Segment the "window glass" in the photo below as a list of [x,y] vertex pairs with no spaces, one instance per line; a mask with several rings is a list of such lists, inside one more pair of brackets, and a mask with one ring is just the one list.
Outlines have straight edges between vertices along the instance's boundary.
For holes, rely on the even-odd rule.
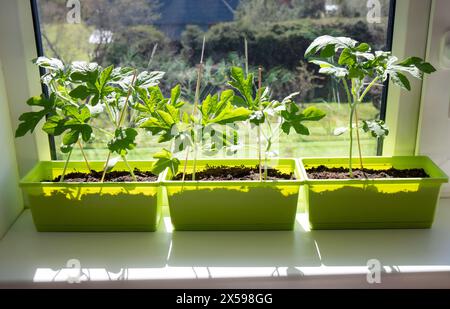
[[[61,58],[64,62],[79,60],[96,62],[103,66],[112,64],[135,66],[141,69],[159,70],[167,73],[160,87],[167,96],[170,88],[178,84],[182,85],[184,99],[193,102],[196,77],[196,65],[199,61],[203,37],[206,36],[205,73],[202,81],[201,98],[226,86],[228,70],[231,65],[244,66],[244,37],[248,42],[249,71],[256,71],[260,65],[263,69],[263,84],[271,87],[273,97],[281,99],[291,92],[301,92],[296,101],[304,107],[316,105],[328,113],[324,120],[310,124],[311,136],[281,135],[277,145],[277,154],[282,157],[301,156],[346,156],[348,151],[348,134],[334,135],[336,128],[346,126],[348,119],[348,109],[344,93],[333,80],[318,74],[315,66],[307,63],[303,57],[304,51],[314,38],[320,35],[348,36],[371,44],[374,49],[385,49],[390,35],[388,27],[391,1],[387,0],[161,0],[36,0],[37,4],[44,56]],[[383,104],[383,85],[374,88],[359,108],[359,118],[363,120],[380,117]],[[103,159],[108,154],[104,142],[105,138],[100,131],[96,131],[94,139],[84,147],[90,159]],[[142,135],[138,149],[130,153],[130,158],[147,158],[160,147],[153,139]],[[377,141],[364,133],[362,137],[363,155],[377,155]],[[237,156],[255,156],[249,147],[238,151]],[[242,134],[243,142],[251,144],[255,142],[254,136]],[[60,140],[55,141],[58,159],[65,157],[59,150]],[[106,122],[99,118],[95,126],[102,127]],[[74,152],[73,156],[81,160],[81,154]]]

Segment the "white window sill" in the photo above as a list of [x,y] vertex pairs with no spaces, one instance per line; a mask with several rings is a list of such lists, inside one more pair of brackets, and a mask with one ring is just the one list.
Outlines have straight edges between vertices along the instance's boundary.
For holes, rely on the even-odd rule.
[[[24,211],[9,232],[0,242],[0,287],[44,286],[95,287],[113,287],[218,288],[327,287],[397,287],[401,288],[414,287],[437,288],[450,287],[450,199],[442,199],[433,228],[429,230],[356,230],[334,231],[309,231],[306,227],[304,214],[297,214],[298,223],[294,232],[172,232],[169,218],[165,217],[158,232],[152,233],[39,233],[35,231],[30,211]],[[378,259],[382,265],[381,284],[371,284],[367,282],[368,267],[366,262],[371,259]],[[83,275],[79,285],[68,283],[68,278],[77,274],[76,270],[66,267],[70,259],[76,259],[80,262]]]

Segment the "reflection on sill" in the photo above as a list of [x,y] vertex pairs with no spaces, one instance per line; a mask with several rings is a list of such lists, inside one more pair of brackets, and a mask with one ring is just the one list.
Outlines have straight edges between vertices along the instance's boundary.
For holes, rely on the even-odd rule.
[[[309,230],[306,214],[297,214],[295,231],[231,232],[185,232],[173,231],[167,212],[158,231],[153,233],[37,233],[34,227],[30,211],[26,210],[8,233],[0,242],[0,283],[15,282],[67,282],[69,278],[77,278],[81,267],[80,281],[92,281],[163,280],[241,278],[260,278],[299,279],[312,276],[347,275],[366,276],[368,271],[367,261],[371,259],[379,260],[385,274],[424,272],[450,272],[450,200],[442,199],[436,215],[436,221],[432,229],[424,230]],[[79,259],[79,269],[72,263],[67,263],[72,259]]]
[[[91,282],[118,281],[149,280],[217,279],[244,278],[297,278],[300,280],[305,277],[320,276],[351,275],[359,275],[363,278],[369,274],[369,269],[365,266],[328,266],[322,265],[318,267],[171,267],[167,266],[163,268],[123,268],[117,273],[109,271],[103,268],[82,268],[81,270],[65,268],[58,270],[54,270],[47,268],[38,268],[33,278],[33,282],[58,282],[77,283],[91,281]],[[382,274],[405,273],[419,273],[442,272],[450,272],[450,265],[428,266],[382,266]]]

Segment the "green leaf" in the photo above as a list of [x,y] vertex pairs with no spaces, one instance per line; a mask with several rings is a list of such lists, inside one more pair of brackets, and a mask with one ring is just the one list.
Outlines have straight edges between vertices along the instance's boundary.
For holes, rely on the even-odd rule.
[[171,97],[170,101],[172,105],[176,105],[181,94],[181,87],[180,85],[176,85],[171,91]]
[[158,85],[160,80],[164,76],[165,72],[157,71],[147,72],[149,71],[143,71],[136,77],[135,86],[135,87],[146,88],[144,89]]
[[324,49],[329,48],[328,46],[333,45],[336,50],[346,48],[354,48],[358,42],[350,38],[344,37],[336,37],[325,35],[317,38],[311,43],[305,52],[304,58],[309,57]]
[[30,106],[38,106],[43,107],[47,109],[51,109],[51,108],[55,107],[57,98],[56,97],[56,96],[53,92],[48,99],[44,94],[42,94],[39,96],[35,96],[28,99],[26,103]]
[[243,97],[238,96],[234,96],[233,99],[233,105],[235,106],[242,107],[246,107],[247,105],[245,99],[241,98]]
[[297,134],[304,135],[310,135],[309,129],[305,126],[302,124],[298,122],[294,122],[296,123],[293,123],[293,127]]
[[217,106],[217,96],[212,97],[209,93],[206,98],[203,101],[199,109],[200,109],[204,119],[208,119],[212,109],[213,109],[216,104]]
[[87,125],[83,125],[85,126],[82,126],[81,131],[82,138],[84,142],[88,142],[91,138],[92,134],[93,131],[91,127]]
[[115,130],[115,135],[114,139],[108,142],[108,149],[112,152],[114,152],[122,156],[127,154],[129,150],[135,149],[136,145],[135,139],[138,134],[136,130],[132,128],[128,128],[124,129],[123,128],[119,128]]
[[238,67],[231,67],[231,80],[229,83],[229,85],[236,89],[240,94],[249,108],[253,108],[253,84],[254,80],[252,74],[249,74],[246,79],[242,68]]
[[388,136],[389,132],[388,128],[382,120],[370,120],[366,121],[363,121],[363,127],[362,127],[365,132],[370,132],[373,137],[382,138]]
[[300,115],[302,121],[318,121],[322,119],[326,116],[326,113],[321,110],[317,108],[312,106],[305,109]]
[[54,115],[54,116],[49,117],[43,126],[43,131],[50,135],[57,136],[61,135],[67,128],[65,125],[66,120],[65,118],[58,115]]
[[90,87],[90,88],[94,88],[97,79],[99,74],[98,66],[91,66],[83,70],[72,72],[70,76],[70,79],[75,82],[83,82],[87,83]]
[[28,133],[28,132],[33,133],[35,129],[39,122],[49,114],[57,114],[55,109],[56,105],[56,95],[52,94],[48,99],[44,95],[32,97],[27,100],[27,105],[32,106],[38,106],[43,108],[42,110],[34,112],[35,111],[23,113],[19,118],[20,123],[15,133],[15,137],[21,137]]
[[71,145],[75,144],[78,140],[79,139],[80,131],[78,130],[71,130],[69,131],[63,135],[63,137],[62,141],[64,145]]
[[371,50],[371,48],[369,44],[366,43],[362,43],[358,45],[355,49],[356,51],[361,52],[367,52]]
[[355,78],[360,79],[364,79],[365,75],[364,71],[356,67],[353,67],[349,68],[348,78],[351,79]]
[[34,130],[41,120],[47,115],[47,110],[43,110],[39,112],[28,112],[23,114],[18,118],[21,122],[18,127],[15,133],[15,137],[21,137],[27,134],[28,132],[33,133]]
[[329,46],[328,44],[325,48],[324,47],[320,53],[320,57],[323,58],[329,58],[334,56],[336,52],[335,49],[335,45],[331,44]]
[[399,72],[395,72],[391,73],[391,79],[394,84],[399,86],[404,89],[410,91],[411,89],[410,83],[407,77],[401,73]]
[[171,114],[168,113],[164,111],[160,110],[159,109],[156,113],[160,116],[161,120],[166,124],[166,127],[170,128],[175,122]]
[[33,63],[41,67],[54,71],[60,71],[64,70],[64,65],[62,61],[56,58],[49,58],[41,56],[33,60]]
[[178,168],[180,164],[180,162],[177,158],[173,157],[172,153],[166,149],[162,149],[161,151],[155,154],[154,154],[153,158],[157,159],[157,163],[156,161],[152,168],[152,173],[156,175],[158,175],[168,168],[169,168],[174,176],[178,173]]
[[75,123],[81,124],[85,124],[90,118],[90,112],[89,108],[85,105],[84,105],[80,108],[75,107],[77,106],[69,105],[68,105],[63,108],[63,111],[67,117],[68,116],[72,121],[71,124],[77,124]]
[[354,65],[356,62],[356,57],[349,48],[344,48],[340,56],[338,61],[339,65],[343,65],[350,66]]
[[241,107],[237,108],[233,108],[231,104],[229,102],[227,106],[225,109],[222,110],[222,111],[218,116],[208,122],[213,123],[215,123],[223,125],[236,122],[239,121],[243,121],[247,120],[252,113],[251,111],[245,108]]
[[421,72],[429,74],[435,72],[436,70],[434,66],[429,63],[418,57],[409,57],[396,65],[408,67],[413,66],[417,67]]
[[145,119],[142,122],[139,126],[141,128],[143,128],[149,131],[153,134],[157,134],[161,132],[162,131],[171,129],[166,124],[161,122],[161,121],[154,117],[150,117]]
[[73,150],[73,146],[71,145],[64,145],[64,144],[60,146],[60,151],[65,154],[67,154]]
[[85,85],[81,85],[70,91],[69,95],[71,96],[71,97],[79,99],[84,100],[91,94],[92,94],[92,91],[88,89]]
[[325,113],[319,109],[315,107],[310,107],[299,113],[299,108],[292,102],[288,105],[286,110],[281,112],[281,116],[283,117],[283,122],[281,127],[284,133],[289,134],[292,127],[297,134],[305,135],[309,135],[310,133],[308,129],[302,122],[309,121],[318,121],[325,117]]
[[109,80],[111,76],[114,66],[112,65],[104,69],[100,74],[100,76],[96,84],[97,84],[97,89],[98,89],[100,93],[101,91],[105,86]]
[[349,74],[349,71],[345,68],[336,66],[328,62],[314,59],[316,60],[311,60],[310,62],[320,66],[320,68],[319,73],[336,76],[336,77],[340,78],[345,77]]

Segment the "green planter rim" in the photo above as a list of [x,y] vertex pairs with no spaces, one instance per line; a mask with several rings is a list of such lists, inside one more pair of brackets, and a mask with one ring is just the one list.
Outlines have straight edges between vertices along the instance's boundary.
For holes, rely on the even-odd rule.
[[[368,179],[310,179],[307,174],[305,165],[314,165],[314,166],[331,164],[335,165],[348,166],[348,157],[316,157],[300,158],[299,160],[300,171],[304,180],[304,183],[319,184],[331,184],[335,183],[346,184],[382,184],[415,183],[419,182],[434,183],[447,183],[449,179],[445,172],[439,167],[427,156],[421,155],[423,156],[394,156],[390,157],[386,156],[373,156],[363,157],[363,165],[379,164],[380,166],[394,166],[398,164],[406,164],[408,167],[399,166],[399,168],[423,168],[430,177],[428,178],[390,178]],[[352,161],[354,167],[359,169],[360,163],[359,158],[353,158]]]
[[[254,180],[232,181],[192,181],[188,180],[184,181],[179,180],[175,181],[170,179],[172,176],[168,168],[162,174],[161,181],[164,186],[177,186],[181,185],[186,186],[218,186],[216,185],[225,186],[247,185],[254,186],[263,186],[280,184],[285,185],[297,185],[297,186],[303,182],[298,161],[293,158],[271,158],[268,163],[277,161],[281,164],[293,164],[293,172],[296,179],[290,180],[272,180],[264,181]],[[237,165],[241,164],[246,165],[258,165],[258,159],[238,158],[215,158],[213,159],[203,159],[197,160],[197,164],[203,165],[207,163],[211,165]],[[180,165],[178,173],[182,172],[184,162],[182,161]],[[188,166],[192,166],[193,160],[188,160]]]
[[[31,187],[35,186],[40,187],[97,187],[101,186],[104,187],[124,187],[155,186],[159,186],[163,175],[161,173],[158,177],[157,181],[151,182],[102,182],[104,183],[96,182],[43,182],[38,179],[37,172],[47,166],[50,168],[55,165],[59,167],[64,165],[66,161],[60,160],[54,160],[50,161],[40,161],[20,180],[19,185],[21,187]],[[149,164],[150,169],[155,160],[128,160],[128,163],[133,167],[134,164]],[[74,160],[69,162],[68,169],[75,164],[81,166],[85,165],[85,162],[81,160]],[[123,161],[119,161],[113,170],[126,170],[125,168],[121,168]],[[103,161],[90,161],[91,166],[101,164],[102,167],[105,162]]]

